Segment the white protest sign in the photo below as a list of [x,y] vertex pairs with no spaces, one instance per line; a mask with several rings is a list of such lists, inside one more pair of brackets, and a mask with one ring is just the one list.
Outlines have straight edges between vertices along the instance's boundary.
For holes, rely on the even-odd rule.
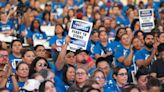
[[43,45],[46,49],[50,49],[51,47],[50,48],[49,43],[46,39],[43,39],[39,40],[34,40],[34,42],[33,46],[39,45]]
[[7,36],[3,34],[0,34],[0,41],[6,42],[10,42],[9,43],[13,41],[11,40],[18,39],[16,37],[12,36]]
[[54,36],[55,34],[55,26],[41,26],[41,30],[46,33],[47,36]]
[[143,9],[139,10],[139,16],[140,26],[141,30],[144,30],[144,32],[149,32],[155,27],[154,20],[154,13],[153,9]]
[[72,19],[68,35],[70,36],[71,40],[71,41],[67,49],[72,50],[70,51],[75,51],[77,49],[81,48],[85,50],[87,46],[90,35],[92,28],[93,24],[89,22],[81,20],[76,19]]

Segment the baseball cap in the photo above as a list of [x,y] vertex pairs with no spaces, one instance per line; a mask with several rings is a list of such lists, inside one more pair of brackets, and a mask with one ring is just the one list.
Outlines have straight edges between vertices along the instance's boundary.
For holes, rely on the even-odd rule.
[[28,79],[25,83],[25,84],[22,89],[29,91],[33,91],[34,90],[39,89],[40,83],[38,80],[32,79]]
[[79,49],[77,49],[75,53],[75,55],[80,54],[78,53],[84,52],[88,54],[90,53],[86,50],[84,50],[81,48]]

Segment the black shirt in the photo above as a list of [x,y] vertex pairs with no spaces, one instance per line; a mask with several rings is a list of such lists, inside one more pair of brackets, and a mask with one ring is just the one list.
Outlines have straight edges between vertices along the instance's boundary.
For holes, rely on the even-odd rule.
[[157,73],[157,78],[164,77],[164,61],[158,60],[154,62],[151,67],[151,73]]

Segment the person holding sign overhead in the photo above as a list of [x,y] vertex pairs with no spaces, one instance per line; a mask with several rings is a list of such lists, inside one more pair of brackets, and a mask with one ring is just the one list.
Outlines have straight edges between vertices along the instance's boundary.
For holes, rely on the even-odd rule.
[[65,38],[64,33],[64,29],[61,24],[57,24],[55,28],[55,34],[56,32],[55,36],[52,36],[50,40],[49,40],[51,48],[52,48],[52,56],[54,61],[56,61],[58,55],[61,50],[62,47],[65,41],[64,42]]

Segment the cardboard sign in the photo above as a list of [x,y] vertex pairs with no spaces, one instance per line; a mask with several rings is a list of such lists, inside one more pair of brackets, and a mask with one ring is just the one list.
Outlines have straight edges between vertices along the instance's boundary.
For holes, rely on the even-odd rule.
[[54,36],[55,34],[55,26],[41,26],[41,30],[46,33],[47,36]]
[[72,50],[70,51],[75,51],[77,49],[81,48],[85,50],[86,50],[86,49],[88,42],[91,32],[93,24],[89,22],[81,20],[76,19],[72,19],[68,35],[71,37],[71,41],[67,49]]
[[141,30],[143,30],[145,32],[151,32],[151,30],[155,27],[154,20],[154,13],[153,9],[142,9],[140,10],[139,11],[139,16],[140,26]]

